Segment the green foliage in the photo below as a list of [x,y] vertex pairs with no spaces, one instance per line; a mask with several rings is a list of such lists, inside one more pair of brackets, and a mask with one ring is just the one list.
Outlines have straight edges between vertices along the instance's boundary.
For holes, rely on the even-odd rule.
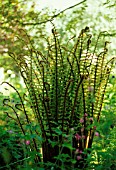
[[[28,3],[16,0],[12,2],[6,0],[0,4],[1,13],[0,18],[1,30],[0,54],[2,55],[0,59],[0,65],[8,74],[7,79],[14,84],[14,86],[7,82],[2,83],[11,89],[5,91],[5,97],[1,92],[0,96],[1,101],[0,109],[5,112],[1,114],[0,127],[1,132],[0,151],[0,157],[4,162],[0,169],[34,169],[60,169],[64,170],[77,169],[115,169],[115,153],[116,149],[115,132],[115,100],[116,96],[115,89],[115,77],[109,77],[113,64],[114,58],[108,60],[107,55],[109,55],[108,50],[109,38],[106,36],[115,36],[115,32],[113,24],[113,17],[115,5],[109,2],[103,2],[104,13],[93,8],[94,14],[89,11],[91,0],[83,3],[79,8],[69,12],[62,12],[57,14],[56,11],[49,13],[49,10],[41,11],[35,11],[35,5],[33,2],[28,8]],[[48,20],[53,27],[52,32],[46,34],[45,24]],[[15,82],[20,80],[20,75],[22,76],[25,84],[25,89],[20,86]],[[57,30],[52,22],[55,17],[58,22],[57,25],[64,25]],[[98,36],[98,31],[104,30],[105,27],[109,32],[101,32]],[[88,27],[82,28],[88,24],[92,29],[92,35]],[[110,56],[115,54],[115,50],[110,50]],[[13,80],[12,75],[14,71],[16,76]],[[80,30],[79,36],[74,34]],[[99,1],[96,5],[100,7]],[[110,8],[108,12],[105,7]],[[106,89],[107,83],[109,88]],[[7,91],[11,92],[6,95]],[[103,102],[104,96],[106,101]],[[98,37],[96,39],[96,33]]]
[[[114,57],[109,61],[106,60],[107,48],[107,40],[104,44],[102,51],[98,52],[100,38],[104,36],[105,32],[100,33],[96,42],[95,47],[91,46],[92,40],[92,36],[89,32],[89,28],[82,29],[78,37],[73,37],[73,43],[68,42],[63,44],[54,26],[52,30],[52,36],[50,41],[47,37],[47,46],[45,52],[37,51],[32,44],[30,38],[26,33],[24,40],[20,40],[25,43],[28,39],[27,52],[26,50],[27,55],[19,56],[15,53],[10,52],[9,55],[13,58],[17,65],[24,80],[28,94],[27,98],[25,93],[23,97],[14,86],[7,82],[6,84],[13,88],[20,100],[20,103],[16,103],[13,107],[11,104],[11,99],[6,98],[3,102],[4,106],[10,108],[14,113],[15,117],[12,117],[9,112],[7,115],[16,121],[22,132],[24,140],[29,140],[29,144],[31,149],[28,154],[31,152],[31,159],[35,160],[35,163],[42,160],[48,166],[48,162],[55,163],[53,167],[58,169],[59,166],[66,167],[67,161],[69,167],[78,168],[82,168],[86,166],[86,158],[85,149],[92,147],[94,132],[97,137],[99,134],[94,127],[99,121],[105,92],[110,73],[113,65]],[[43,159],[39,151],[42,146],[42,151]],[[22,54],[25,54],[25,48],[23,50]],[[67,46],[72,47],[71,51]],[[39,135],[36,128],[39,128]],[[27,108],[29,102],[30,109]],[[34,123],[32,123],[33,117],[34,119]],[[20,115],[19,112],[23,112]]]
[[[16,76],[15,78],[19,76],[19,68],[14,64],[13,60],[9,57],[8,52],[11,51],[12,51],[20,56],[21,55],[26,55],[26,49],[24,54],[21,54],[20,49],[26,48],[27,41],[25,45],[24,44],[24,43],[19,40],[21,35],[21,37],[24,36],[24,31],[23,33],[22,29],[27,31],[30,32],[30,31],[33,32],[33,25],[28,27],[26,23],[30,23],[35,22],[35,23],[40,22],[44,21],[43,20],[48,18],[48,13],[50,12],[46,9],[44,14],[42,11],[35,11],[35,5],[33,4],[29,7],[28,3],[25,3],[25,1],[16,0],[12,1],[14,2],[7,0],[4,1],[0,0],[0,30],[1,34],[0,35],[0,67],[3,67],[4,69],[4,73],[8,73],[6,72],[9,70],[11,70]],[[44,29],[45,33],[45,24],[41,25],[40,23],[39,25],[35,26],[33,35],[32,42],[33,40],[34,36],[36,40],[36,35],[40,35]],[[10,75],[6,74],[5,74],[7,79]]]
[[116,119],[115,100],[114,100],[116,93],[115,89],[115,85],[116,79],[114,75],[110,76],[110,77],[107,90],[105,94],[104,107],[103,107],[99,125],[97,125],[97,130],[99,131],[100,135],[100,137],[98,138],[94,138],[93,146],[92,147],[92,151],[88,158],[88,162],[90,162],[89,166],[90,170],[91,168],[98,169],[115,169],[116,167],[116,158],[115,160],[116,154],[115,156],[116,150],[116,131],[116,123],[115,125]]

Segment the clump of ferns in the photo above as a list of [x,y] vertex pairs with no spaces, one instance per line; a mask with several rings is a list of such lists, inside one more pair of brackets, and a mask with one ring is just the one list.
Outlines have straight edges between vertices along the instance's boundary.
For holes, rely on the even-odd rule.
[[[26,53],[28,54],[18,56],[13,53],[8,53],[15,61],[19,68],[28,92],[30,106],[34,115],[34,122],[40,126],[41,131],[41,135],[43,139],[42,146],[43,161],[45,162],[49,161],[54,162],[54,157],[64,152],[65,153],[71,154],[74,159],[78,154],[81,150],[81,160],[85,157],[84,150],[88,148],[91,148],[94,135],[96,129],[95,122],[99,122],[105,92],[111,70],[112,70],[114,58],[108,61],[106,57],[108,52],[107,46],[108,42],[103,42],[103,46],[102,50],[98,48],[99,42],[101,37],[105,36],[106,32],[101,32],[98,37],[94,46],[92,44],[92,36],[89,32],[89,28],[82,29],[78,37],[74,37],[69,40],[65,45],[62,41],[54,26],[52,32],[52,36],[51,40],[45,37],[40,37],[46,40],[47,44],[47,48],[43,49],[40,51],[34,48],[29,36],[26,34],[25,39],[21,40],[24,44],[27,50]],[[6,82],[9,85],[15,90],[19,97],[21,102],[21,111],[22,111],[25,116],[27,125],[31,123],[31,120],[26,109],[26,105],[24,105],[24,98],[20,96],[18,90],[10,84]],[[73,135],[71,139],[72,147],[76,149],[70,151],[63,147],[64,142],[66,142],[66,136],[68,137],[72,132],[73,129]],[[14,109],[12,108],[16,116],[19,125],[24,135],[25,135],[25,131],[18,115],[15,108],[20,110],[17,104]],[[37,139],[33,138],[34,147],[31,149],[35,148],[38,153]],[[4,99],[4,105],[10,107],[6,102]],[[74,40],[74,45],[71,44],[70,40]],[[30,128],[30,134],[35,133]],[[53,147],[52,142],[57,142]],[[79,164],[79,156],[78,158],[76,163]],[[42,159],[38,157],[39,162]],[[9,113],[6,114],[11,117]],[[96,52],[100,50],[100,53]]]

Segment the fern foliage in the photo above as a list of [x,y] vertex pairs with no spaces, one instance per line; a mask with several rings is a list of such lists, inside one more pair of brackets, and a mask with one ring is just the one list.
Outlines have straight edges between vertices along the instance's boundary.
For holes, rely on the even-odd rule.
[[[51,40],[48,38],[46,38],[47,46],[43,51],[38,51],[33,45],[31,41],[29,36],[25,33],[25,39],[20,41],[25,44],[27,42],[27,48],[26,55],[22,55],[18,56],[13,53],[8,53],[15,61],[19,68],[28,92],[30,106],[34,115],[34,121],[40,126],[41,130],[41,135],[44,140],[42,144],[43,154],[43,160],[46,161],[51,160],[51,158],[57,155],[62,152],[63,152],[62,147],[67,135],[69,137],[72,129],[73,129],[72,145],[75,149],[79,149],[83,151],[86,148],[91,148],[95,130],[94,131],[94,126],[95,122],[99,122],[105,92],[109,77],[113,64],[114,58],[107,62],[107,50],[108,41],[102,43],[103,47],[99,51],[98,47],[100,38],[104,36],[106,32],[101,32],[98,37],[94,46],[92,43],[92,36],[89,31],[89,28],[82,29],[78,37],[75,36],[66,43],[62,43],[61,38],[58,34],[56,29],[57,28],[53,27]],[[26,110],[26,105],[24,105],[24,100],[13,86],[8,83],[6,83],[13,87],[18,94],[20,98],[22,110],[25,116],[28,125],[31,121]],[[53,151],[53,146],[47,143],[50,141],[54,141],[60,145],[55,148],[55,151]],[[19,120],[18,121],[23,133],[25,134],[23,127]],[[37,150],[36,142],[34,138],[33,142],[36,149]],[[80,139],[76,138],[77,133],[81,137]],[[75,157],[75,152],[73,152],[73,157]],[[31,135],[34,131],[30,131]],[[53,154],[51,156],[51,149]],[[18,119],[17,113],[15,113]],[[6,104],[4,100],[4,105]]]

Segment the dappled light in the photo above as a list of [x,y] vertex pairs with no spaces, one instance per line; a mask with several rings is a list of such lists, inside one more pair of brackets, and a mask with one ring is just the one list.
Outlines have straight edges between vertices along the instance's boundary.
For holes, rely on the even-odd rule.
[[[40,4],[33,0],[32,2],[28,1],[16,0],[12,2],[5,0],[0,2],[1,15],[0,28],[1,33],[0,38],[0,130],[0,170],[9,170],[13,169],[18,170],[75,170],[82,169],[89,170],[116,169],[116,106],[116,51],[115,47],[116,41],[116,30],[114,22],[114,17],[116,13],[115,8],[115,2],[110,2],[106,0],[99,2],[92,8],[95,3],[90,0],[82,0],[61,9],[46,8],[42,9],[36,7]],[[108,8],[112,11],[107,11]]]

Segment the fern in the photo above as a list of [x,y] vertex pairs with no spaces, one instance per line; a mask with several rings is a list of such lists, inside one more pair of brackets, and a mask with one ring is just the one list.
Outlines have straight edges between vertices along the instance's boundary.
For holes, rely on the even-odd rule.
[[[44,140],[42,144],[43,154],[43,161],[45,162],[49,161],[54,163],[54,157],[64,152],[70,155],[70,151],[67,149],[62,149],[63,144],[65,140],[65,134],[70,136],[71,129],[74,128],[74,133],[72,139],[73,147],[83,151],[87,148],[91,148],[94,135],[93,122],[92,117],[94,121],[99,122],[104,96],[107,85],[109,79],[109,75],[111,71],[113,65],[114,57],[108,62],[106,58],[108,49],[107,48],[107,42],[104,43],[104,47],[100,53],[98,53],[97,45],[98,45],[100,37],[105,35],[105,31],[100,33],[96,42],[94,49],[92,51],[92,36],[89,32],[89,28],[82,29],[78,37],[74,37],[74,43],[72,49],[70,48],[72,45],[70,41],[64,46],[61,41],[56,31],[55,27],[53,27],[52,32],[52,40],[50,43],[49,39],[46,39],[47,43],[47,51],[44,52],[38,51],[34,48],[31,42],[30,38],[26,33],[25,36],[26,37],[22,42],[25,44],[28,39],[27,51],[27,55],[22,55],[18,56],[13,53],[8,53],[15,61],[19,68],[28,92],[30,105],[34,115],[36,124],[40,124],[39,125],[41,129],[42,137]],[[31,121],[27,112],[23,101],[24,99],[13,86],[8,83],[6,83],[12,86],[20,98],[22,109],[26,119],[28,125]],[[74,135],[78,133],[80,136],[84,136],[83,140],[76,140]],[[16,113],[18,124],[22,130],[23,134],[25,134],[24,130]],[[34,148],[38,151],[36,141],[37,140],[33,139],[34,144]],[[49,141],[53,141],[59,144],[54,146],[52,146]],[[75,151],[72,151],[72,158],[76,157],[75,156]],[[80,119],[83,118],[84,120],[82,124],[80,124]],[[89,115],[87,120],[85,114]],[[33,135],[33,130],[29,132]],[[86,157],[83,153],[83,159]],[[76,165],[78,167],[79,162],[77,162]],[[4,105],[7,105],[4,100]],[[83,132],[80,130],[83,128]],[[91,121],[88,120],[91,118]]]

